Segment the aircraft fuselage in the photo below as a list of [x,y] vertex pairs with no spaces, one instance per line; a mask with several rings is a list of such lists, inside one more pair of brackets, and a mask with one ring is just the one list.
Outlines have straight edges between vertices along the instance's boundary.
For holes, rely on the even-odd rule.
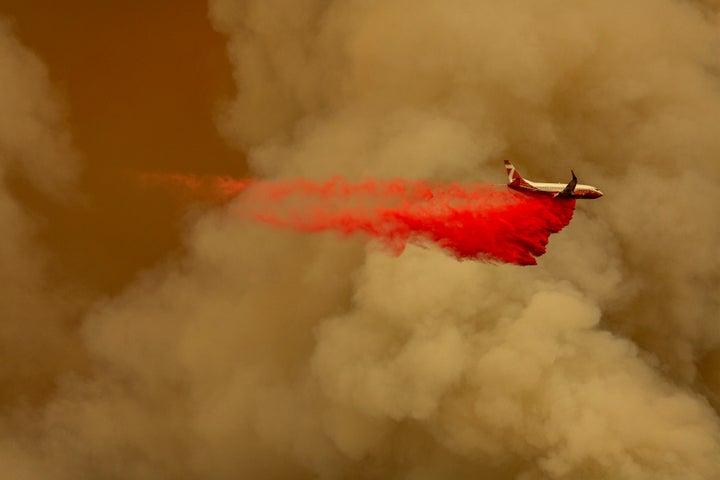
[[532,182],[525,179],[524,183],[519,183],[515,184],[509,183],[508,187],[512,189],[526,193],[569,198],[594,199],[603,196],[603,193],[596,188],[592,186],[581,184],[577,184],[572,194],[563,195],[559,195],[565,188],[567,184],[553,183],[548,183]]
[[572,170],[572,179],[568,184],[556,183],[547,183],[535,182],[524,179],[509,161],[505,159],[505,165],[508,177],[508,182],[507,186],[512,189],[528,194],[543,195],[562,198],[594,199],[603,196],[602,192],[594,186],[586,185],[577,183],[577,178]]

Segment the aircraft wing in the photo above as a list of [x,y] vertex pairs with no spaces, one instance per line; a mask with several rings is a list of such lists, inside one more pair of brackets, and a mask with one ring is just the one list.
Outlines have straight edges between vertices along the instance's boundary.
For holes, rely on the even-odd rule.
[[577,178],[573,171],[571,170],[572,175],[572,179],[563,190],[556,195],[556,197],[570,197],[573,195],[575,188],[577,184]]

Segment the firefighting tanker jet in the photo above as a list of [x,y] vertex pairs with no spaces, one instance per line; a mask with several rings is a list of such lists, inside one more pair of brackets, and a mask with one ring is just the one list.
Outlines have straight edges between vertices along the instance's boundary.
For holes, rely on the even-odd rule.
[[559,183],[542,183],[529,181],[523,178],[509,161],[505,160],[505,165],[508,176],[508,182],[507,186],[512,189],[529,194],[534,194],[565,198],[594,199],[603,196],[602,192],[593,186],[578,184],[576,175],[571,169],[572,179],[567,185]]

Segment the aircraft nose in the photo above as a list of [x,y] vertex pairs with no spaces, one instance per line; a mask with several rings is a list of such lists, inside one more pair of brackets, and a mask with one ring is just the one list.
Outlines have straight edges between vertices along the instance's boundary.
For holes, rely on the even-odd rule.
[[595,190],[593,195],[592,198],[598,198],[603,196],[604,195],[601,191],[597,190]]

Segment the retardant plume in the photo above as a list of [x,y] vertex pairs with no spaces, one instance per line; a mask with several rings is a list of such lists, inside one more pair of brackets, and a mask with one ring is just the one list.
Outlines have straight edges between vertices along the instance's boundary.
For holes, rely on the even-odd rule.
[[218,177],[178,175],[148,175],[144,177],[147,182],[175,184],[195,193],[215,198],[229,198],[244,191],[241,201],[237,202],[233,211],[239,215],[271,225],[306,232],[336,231],[346,235],[361,232],[379,240],[391,251],[399,255],[409,241],[420,243],[432,241],[460,259],[492,260],[521,265],[536,265],[536,258],[545,253],[549,235],[558,232],[571,221],[576,200],[526,195],[510,190],[502,185],[429,182],[397,179],[392,181],[370,180],[355,183],[339,178],[318,182],[307,180],[266,181],[240,180]]
[[194,198],[218,202],[223,202],[229,200],[247,188],[252,182],[252,180],[241,180],[228,177],[222,177],[203,175],[180,174],[146,173],[140,176],[140,180],[146,187],[166,187],[173,193],[183,193],[188,195],[188,198]]

